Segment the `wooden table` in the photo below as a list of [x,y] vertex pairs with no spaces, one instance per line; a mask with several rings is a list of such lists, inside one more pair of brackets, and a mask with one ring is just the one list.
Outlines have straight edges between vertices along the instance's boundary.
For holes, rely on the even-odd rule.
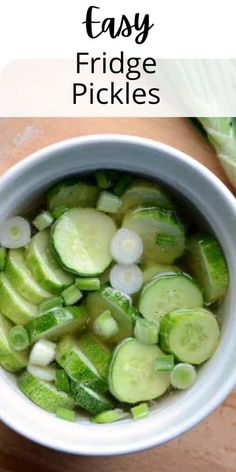
[[[173,472],[231,472],[236,471],[236,392],[234,391],[226,400],[222,406],[198,426],[178,439],[166,445],[134,455],[111,458],[100,458],[78,457],[56,452],[39,446],[25,439],[7,428],[4,424],[0,424],[0,472],[13,471],[28,471],[37,472],[41,471],[70,472]],[[143,119],[0,119],[0,172],[4,171],[12,165],[32,152],[48,144],[71,137],[94,133],[123,133],[149,137],[172,145],[188,153],[203,163],[212,170],[229,186],[229,182],[220,168],[213,151],[204,138],[190,121],[182,119]]]

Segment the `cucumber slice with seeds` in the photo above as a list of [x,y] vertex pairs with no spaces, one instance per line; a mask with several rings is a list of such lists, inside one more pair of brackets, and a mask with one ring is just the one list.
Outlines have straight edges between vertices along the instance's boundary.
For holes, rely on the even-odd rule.
[[114,336],[105,341],[111,343],[116,343],[128,336],[132,336],[134,328],[135,321],[138,317],[137,310],[131,306],[131,302],[129,298],[120,292],[114,289],[107,287],[101,291],[92,293],[87,296],[86,304],[90,321],[90,326],[92,330],[94,322],[99,315],[106,310],[109,310],[113,318],[117,321],[119,328],[119,332]]
[[208,303],[212,303],[224,297],[229,285],[229,275],[228,270],[222,250],[217,240],[213,237],[209,235],[199,235],[192,238],[189,242],[187,256],[187,261],[192,271],[203,290],[206,302]]
[[161,322],[160,331],[160,345],[165,352],[173,353],[178,360],[196,365],[201,364],[212,356],[218,345],[220,333],[217,321],[214,315],[210,312],[202,308],[198,308],[190,310],[178,310],[166,315]]
[[197,285],[194,282],[191,277],[183,273],[163,273],[151,280],[143,289],[140,296],[139,305],[139,309],[144,318],[156,321],[160,321],[165,314],[176,309],[202,307],[203,305],[203,297],[201,292]]
[[16,249],[14,250],[10,250],[8,254],[7,262],[5,271],[8,278],[16,290],[20,292],[23,297],[28,301],[32,303],[37,304],[51,297],[51,294],[42,288],[34,279],[32,275],[25,262],[23,249]]
[[37,306],[32,304],[27,301],[16,291],[11,283],[4,273],[0,273],[0,294],[1,292],[0,301],[0,309],[4,315],[16,324],[25,325],[29,321],[36,316],[38,310]]
[[99,392],[103,392],[107,390],[107,384],[102,378],[93,364],[85,355],[81,350],[78,343],[76,339],[70,336],[65,336],[59,343],[57,347],[56,359],[59,364],[66,372],[71,379],[91,388]]
[[87,333],[78,339],[78,345],[81,350],[93,364],[101,376],[105,379],[107,378],[111,359],[111,353],[110,349],[95,336],[91,333]]
[[31,344],[42,338],[46,339],[57,340],[60,336],[64,336],[66,334],[77,331],[81,331],[85,325],[87,321],[87,314],[85,309],[82,305],[78,307],[64,307],[66,308],[59,307],[35,317],[35,318],[25,326],[29,334]]
[[57,220],[53,229],[52,239],[55,250],[62,264],[67,270],[80,275],[89,276],[101,274],[109,265],[112,259],[110,252],[110,243],[116,231],[116,226],[112,218],[95,209],[73,209],[66,212]]
[[0,315],[0,365],[5,369],[10,372],[14,373],[19,371],[26,367],[28,360],[27,353],[23,351],[18,352],[11,348],[8,339],[9,331],[13,328],[13,324],[6,319],[1,313]]
[[[185,231],[183,226],[180,222],[174,211],[161,209],[154,207],[147,208],[137,207],[127,213],[124,218],[122,225],[123,228],[127,228],[139,234],[142,239],[144,248],[142,260],[151,260],[155,263],[167,264],[171,264],[179,257],[183,254],[185,246]],[[157,241],[157,235],[161,233],[175,238],[173,244],[165,243],[162,241],[161,245]]]
[[53,210],[60,205],[64,205],[68,208],[79,207],[91,207],[95,206],[99,190],[96,186],[81,182],[78,182],[78,180],[71,179],[59,183],[54,186],[48,193],[47,197],[49,210]]
[[42,408],[48,411],[55,413],[59,407],[73,409],[75,405],[75,401],[65,393],[57,390],[53,383],[46,382],[39,379],[33,376],[29,372],[25,372],[18,378],[18,385],[21,391],[33,402]]
[[168,373],[158,372],[155,369],[155,360],[157,356],[163,354],[160,348],[156,346],[146,345],[139,343],[135,338],[127,338],[120,343],[114,351],[109,373],[109,388],[112,395],[120,401],[133,404],[142,401],[146,401],[154,399],[164,394],[170,385],[170,376]]
[[76,384],[72,389],[73,393],[73,397],[78,405],[87,411],[94,415],[96,415],[112,408],[113,404],[111,400],[105,396],[98,393],[86,386],[82,384]]
[[53,255],[50,246],[50,230],[45,230],[36,234],[32,239],[26,251],[26,261],[36,281],[46,290],[54,294],[58,294],[65,289],[65,288],[73,283],[73,277],[65,272],[58,264]]
[[173,205],[170,199],[164,190],[156,183],[143,180],[135,180],[124,193],[121,198],[122,202],[122,206],[120,211],[120,215],[124,215],[126,213],[131,209],[139,205],[150,205],[166,209],[172,209]]

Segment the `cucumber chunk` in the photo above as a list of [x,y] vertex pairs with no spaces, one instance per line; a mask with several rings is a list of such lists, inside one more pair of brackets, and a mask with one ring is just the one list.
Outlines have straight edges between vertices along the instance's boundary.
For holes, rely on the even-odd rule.
[[95,206],[97,198],[99,191],[96,186],[85,183],[79,182],[73,179],[70,179],[57,184],[49,191],[47,197],[49,210],[53,210],[60,205],[64,205],[68,208],[79,207],[91,207]]
[[157,356],[162,354],[161,348],[153,345],[146,345],[139,343],[135,338],[127,338],[120,343],[114,351],[109,373],[109,387],[110,391],[114,397],[123,402],[134,404],[138,402],[152,400],[163,395],[170,385],[170,377],[169,373],[157,372],[155,369],[155,360]]
[[59,343],[57,347],[56,359],[59,364],[66,372],[71,379],[84,385],[94,389],[99,392],[103,392],[107,390],[107,386],[106,382],[102,378],[93,364],[84,354],[79,347],[77,340],[69,336],[65,336]]
[[106,310],[109,310],[113,318],[117,321],[119,329],[118,333],[114,336],[105,341],[113,344],[118,342],[126,337],[133,335],[134,325],[137,318],[137,312],[135,308],[131,306],[131,302],[129,298],[120,292],[114,289],[108,287],[99,292],[90,293],[87,297],[86,304],[90,321],[90,326],[92,331],[94,322],[98,316]]
[[144,268],[143,273],[143,280],[144,284],[146,284],[154,277],[162,273],[169,272],[182,272],[181,268],[177,267],[179,266],[171,265],[155,264],[151,264]]
[[16,290],[20,292],[23,297],[28,301],[32,303],[37,304],[51,297],[51,294],[42,288],[34,279],[24,260],[24,249],[16,249],[14,250],[10,250],[8,254],[7,262],[5,271],[8,278]]
[[32,304],[27,301],[17,292],[4,273],[0,273],[0,309],[3,314],[12,321],[16,324],[24,325],[33,318],[37,314],[38,310],[37,306]]
[[57,220],[53,229],[52,239],[55,250],[63,266],[68,270],[79,275],[90,276],[100,274],[108,267],[111,262],[110,245],[112,239],[116,231],[116,226],[111,217],[95,209],[88,208],[86,209],[72,209],[67,211]]
[[228,270],[222,250],[217,240],[213,237],[209,235],[197,235],[189,241],[187,256],[187,260],[188,264],[203,290],[206,302],[210,304],[224,297],[229,285],[229,275]]
[[[122,226],[138,233],[142,239],[144,248],[143,255],[143,260],[151,260],[155,263],[167,264],[171,264],[179,257],[183,254],[185,246],[185,231],[183,225],[181,224],[174,211],[170,210],[165,210],[154,207],[146,208],[138,207],[131,210],[125,215]],[[158,243],[157,238],[158,234],[164,234],[173,237],[173,243],[166,242]]]
[[98,393],[86,386],[81,383],[74,385],[72,389],[73,393],[73,397],[78,405],[87,411],[94,415],[96,415],[112,408],[113,404],[111,400],[105,396]]
[[39,379],[33,376],[27,372],[25,372],[18,378],[18,385],[21,391],[33,402],[42,408],[48,411],[55,413],[59,407],[73,409],[75,405],[75,401],[65,393],[57,390],[53,383],[46,382]]
[[36,317],[25,326],[28,332],[31,343],[33,343],[42,338],[47,339],[55,340],[59,337],[69,333],[82,330],[85,325],[87,321],[87,314],[85,309],[82,305],[78,307],[68,307],[64,308],[60,307],[54,309],[48,312],[42,314]]
[[210,312],[202,308],[197,308],[190,310],[178,310],[166,315],[161,322],[160,331],[160,344],[162,349],[166,352],[174,354],[176,358],[180,361],[197,365],[202,363],[211,357],[218,346],[220,333],[218,323],[214,315]]
[[164,190],[156,183],[144,180],[140,180],[138,179],[133,182],[123,194],[121,198],[122,204],[120,212],[119,211],[120,215],[124,215],[126,213],[131,209],[139,205],[150,205],[166,209],[172,209],[173,205],[170,199]]
[[45,230],[36,234],[31,241],[26,252],[26,261],[36,281],[46,290],[57,295],[69,285],[73,284],[73,279],[71,275],[66,273],[58,264],[53,255],[50,246],[50,230]]
[[203,297],[201,292],[197,285],[194,282],[191,277],[183,273],[163,273],[151,280],[143,289],[140,296],[139,305],[139,309],[144,318],[156,321],[160,321],[165,314],[176,309],[202,307],[203,305]]
[[8,339],[8,335],[13,326],[13,324],[6,319],[1,313],[0,315],[0,365],[5,369],[10,372],[14,373],[19,371],[26,367],[28,360],[26,352],[22,351],[18,352],[11,348]]
[[80,349],[95,367],[101,376],[105,379],[107,378],[111,359],[111,353],[110,349],[95,336],[91,333],[87,333],[78,339],[78,344]]

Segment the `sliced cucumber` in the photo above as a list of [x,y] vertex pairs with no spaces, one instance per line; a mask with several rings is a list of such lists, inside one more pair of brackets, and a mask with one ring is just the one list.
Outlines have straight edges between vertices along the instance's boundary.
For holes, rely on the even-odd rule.
[[82,330],[85,325],[87,321],[87,314],[85,309],[82,305],[78,307],[68,307],[64,308],[60,307],[54,309],[48,312],[42,314],[36,317],[25,326],[29,334],[30,339],[31,343],[35,342],[42,338],[47,339],[51,339],[55,340],[64,335],[73,332]]
[[154,264],[149,264],[143,271],[143,278],[144,284],[146,284],[154,277],[162,273],[171,272],[182,272],[181,268],[177,267],[179,266],[172,265]]
[[62,407],[70,409],[74,408],[75,404],[74,400],[65,393],[57,390],[53,383],[46,382],[38,379],[27,372],[25,372],[18,378],[18,385],[21,391],[33,402],[42,408],[48,411],[56,413],[57,408]]
[[25,300],[14,288],[4,273],[0,273],[0,309],[3,314],[12,321],[16,324],[25,325],[29,321],[37,314],[38,310],[37,306],[30,303]]
[[52,253],[50,246],[50,230],[45,230],[36,234],[31,241],[26,252],[26,261],[34,277],[43,288],[54,294],[58,294],[62,291],[69,285],[73,284],[73,279],[71,275],[67,273],[59,266]]
[[0,315],[0,365],[5,369],[10,372],[17,372],[23,369],[27,364],[28,360],[27,353],[23,351],[18,352],[11,348],[8,340],[8,336],[9,332],[14,325],[6,319],[1,313]]
[[99,211],[94,209],[73,209],[66,212],[58,219],[54,227],[52,237],[54,248],[63,266],[68,270],[74,273],[86,276],[101,274],[107,268],[111,262],[110,245],[112,239],[116,231],[116,225],[110,216],[106,215]]
[[91,207],[95,206],[99,190],[96,186],[85,183],[80,182],[74,179],[70,179],[57,184],[49,191],[47,196],[49,209],[51,210],[55,209],[58,205],[64,205],[68,208],[79,207]]
[[213,237],[209,235],[198,235],[191,239],[188,246],[187,261],[192,271],[203,290],[206,302],[211,303],[224,297],[229,285],[229,275],[228,270],[222,250],[217,240]]
[[163,353],[157,346],[146,345],[139,343],[135,338],[127,338],[120,343],[114,351],[109,374],[109,388],[112,395],[120,401],[133,404],[142,401],[152,400],[163,395],[170,385],[170,376],[168,373],[158,372],[155,369],[155,358]]
[[173,353],[178,360],[197,365],[202,363],[211,357],[218,346],[220,333],[217,321],[214,315],[210,312],[202,308],[189,310],[178,310],[166,315],[161,322],[160,333],[160,345],[165,352]]
[[122,204],[119,214],[123,215],[129,211],[130,209],[140,205],[150,205],[166,209],[172,209],[173,205],[170,199],[164,190],[156,183],[144,180],[135,180],[128,188],[122,196],[121,198]]
[[107,384],[102,378],[93,364],[84,354],[79,347],[77,340],[69,336],[67,336],[61,340],[58,345],[57,348],[56,360],[65,371],[72,380],[82,383],[85,386],[87,386],[99,392],[103,392],[107,390]]
[[[154,207],[147,208],[137,207],[127,213],[124,218],[122,226],[138,233],[142,239],[144,248],[143,255],[143,260],[151,260],[155,263],[167,264],[171,264],[179,257],[183,254],[185,246],[185,233],[183,225],[181,224],[174,211],[170,210],[165,210]],[[157,235],[164,235],[172,238],[171,244],[167,241],[157,242]]]
[[129,416],[129,413],[122,410],[118,408],[114,409],[105,411],[99,414],[98,414],[91,418],[91,422],[96,423],[100,423],[102,424],[115,422],[125,418]]
[[80,349],[95,367],[101,376],[106,379],[108,375],[109,367],[111,359],[111,352],[106,345],[99,340],[96,336],[91,333],[87,333],[78,339],[78,344]]
[[105,396],[96,392],[90,388],[86,386],[81,383],[75,384],[72,388],[74,398],[77,404],[84,409],[94,415],[96,415],[112,408],[113,404],[111,400]]
[[8,254],[7,262],[5,271],[8,278],[16,290],[20,292],[23,297],[30,302],[37,304],[51,297],[52,295],[41,287],[34,279],[24,260],[24,249],[16,249],[14,250],[10,250]]
[[139,309],[141,313],[145,318],[156,321],[160,321],[167,312],[179,309],[201,307],[203,306],[203,297],[201,292],[197,285],[194,282],[191,277],[183,273],[163,273],[154,278],[146,285],[144,287],[141,293],[139,303]]
[[106,342],[114,343],[118,342],[126,337],[133,335],[134,325],[137,318],[137,312],[135,308],[131,306],[131,302],[129,298],[120,292],[107,286],[102,291],[91,293],[87,296],[86,304],[90,321],[90,326],[92,330],[94,321],[100,314],[106,310],[109,310],[114,319],[117,321],[119,328],[118,334],[106,340]]

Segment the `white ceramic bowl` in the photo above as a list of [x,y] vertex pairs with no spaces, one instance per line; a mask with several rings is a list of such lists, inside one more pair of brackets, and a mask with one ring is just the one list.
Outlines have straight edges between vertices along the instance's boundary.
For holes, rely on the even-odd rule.
[[224,250],[230,272],[231,286],[222,310],[223,319],[220,344],[213,358],[200,369],[197,381],[190,390],[165,397],[156,404],[149,417],[139,422],[126,420],[108,425],[95,425],[83,418],[75,424],[63,421],[37,407],[21,394],[16,385],[14,377],[1,370],[0,375],[0,416],[3,421],[19,433],[43,445],[71,453],[90,455],[109,455],[136,452],[169,441],[194,426],[221,403],[236,383],[236,296],[236,203],[234,197],[215,176],[199,163],[175,149],[159,143],[141,138],[115,135],[97,135],[80,138],[62,142],[39,151],[10,169],[0,180],[0,222],[11,214],[16,214],[33,200],[54,182],[71,175],[102,168],[110,168],[130,171],[163,181],[179,192],[196,207],[215,232]]

